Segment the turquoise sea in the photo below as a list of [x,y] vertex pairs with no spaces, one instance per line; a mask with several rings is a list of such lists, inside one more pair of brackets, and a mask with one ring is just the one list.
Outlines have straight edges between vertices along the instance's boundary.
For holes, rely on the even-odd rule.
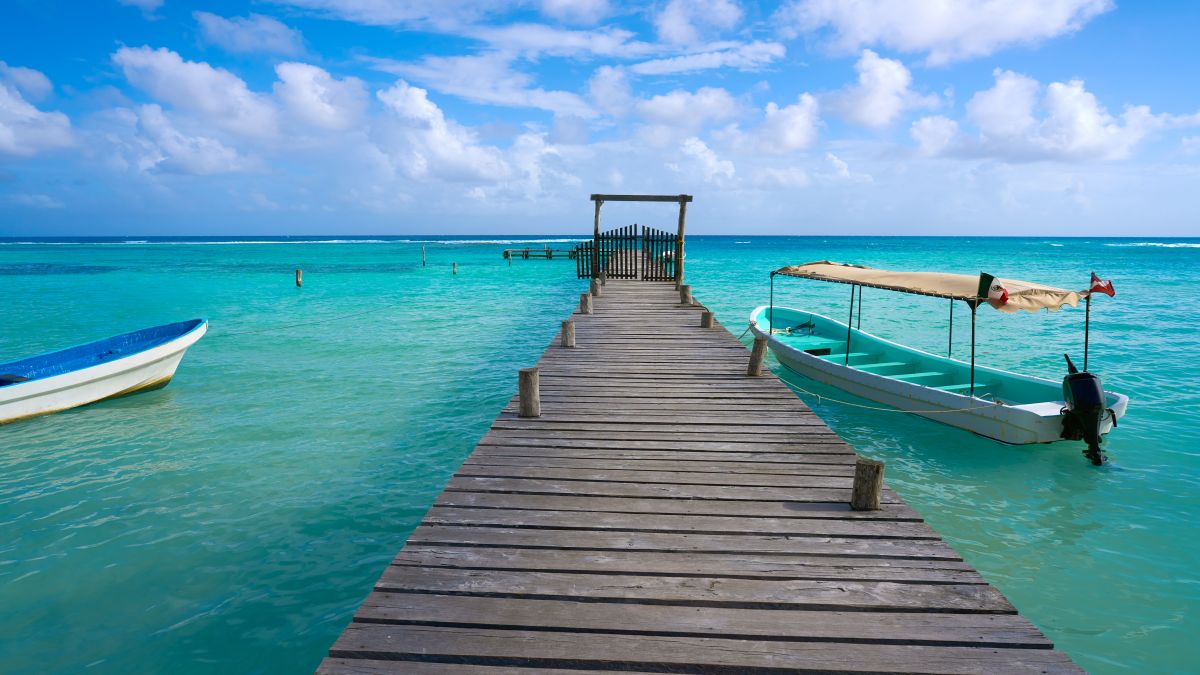
[[[567,259],[503,261],[500,251],[509,246],[570,247],[570,236],[538,237],[206,238],[0,241],[0,362],[155,324],[202,316],[212,320],[209,334],[190,350],[173,383],[165,389],[0,427],[0,672],[302,672],[314,668],[389,560],[516,387],[515,369],[533,363],[585,288]],[[852,398],[795,377],[810,405],[864,454],[887,461],[888,480],[973,564],[1080,665],[1095,673],[1194,673],[1200,649],[1200,325],[1193,306],[1200,269],[1200,240],[1125,239],[744,237],[689,237],[687,280],[730,330],[741,334],[751,308],[767,301],[769,269],[823,258],[894,268],[993,274],[1083,289],[1092,270],[1114,281],[1118,294],[1093,304],[1091,369],[1133,402],[1107,446],[1110,464],[1092,468],[1074,444],[1009,448],[924,419],[870,411],[817,397]],[[1065,350],[1081,361],[1083,311],[1010,316],[982,308],[979,315],[979,361],[1059,380]],[[946,349],[947,301],[865,290],[862,329],[936,352]],[[844,318],[850,293],[845,286],[787,279],[776,282],[776,301]],[[968,356],[969,313],[956,311],[955,356]],[[304,268],[304,288],[293,284],[293,269]]]

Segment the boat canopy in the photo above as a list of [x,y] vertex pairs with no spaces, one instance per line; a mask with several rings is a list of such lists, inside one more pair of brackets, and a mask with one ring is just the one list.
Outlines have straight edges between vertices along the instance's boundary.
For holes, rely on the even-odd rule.
[[[1087,291],[1071,291],[1025,281],[948,273],[926,272],[899,272],[828,261],[819,261],[777,269],[775,274],[833,282],[852,284],[908,293],[961,300],[978,305],[984,301],[1003,312],[1014,313],[1020,310],[1036,312],[1042,309],[1057,311],[1064,305],[1075,306],[1088,295]],[[991,292],[980,295],[981,277],[988,278]]]

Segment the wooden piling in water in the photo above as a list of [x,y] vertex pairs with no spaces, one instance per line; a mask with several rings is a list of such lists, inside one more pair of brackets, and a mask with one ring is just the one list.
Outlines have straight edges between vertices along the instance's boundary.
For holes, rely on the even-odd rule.
[[519,369],[519,417],[524,418],[535,418],[541,416],[540,399],[540,376],[538,367]]
[[755,337],[751,353],[747,374],[750,376],[758,376],[762,374],[765,357],[767,349],[767,341],[766,337]]
[[455,275],[457,274],[457,263],[455,262],[453,263],[452,264],[452,274]]
[[298,288],[302,286],[302,269],[295,269],[295,284]]
[[562,333],[561,346],[565,348],[575,348],[575,324],[573,320],[569,319],[562,322]]
[[425,267],[426,265],[426,248],[424,244],[422,244],[421,251],[422,266]]
[[856,460],[850,505],[854,511],[874,511],[880,509],[884,469],[884,463],[878,461],[860,457]]

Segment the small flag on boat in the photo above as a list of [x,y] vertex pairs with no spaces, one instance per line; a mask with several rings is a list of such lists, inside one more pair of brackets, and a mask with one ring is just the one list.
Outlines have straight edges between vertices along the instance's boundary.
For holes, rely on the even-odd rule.
[[1111,297],[1115,296],[1115,291],[1111,280],[1103,280],[1094,272],[1092,272],[1090,282],[1089,293],[1103,293]]
[[980,273],[980,280],[977,292],[977,297],[984,299],[994,308],[998,308],[1007,304],[1008,298],[1008,294],[1006,288],[992,275],[985,273]]

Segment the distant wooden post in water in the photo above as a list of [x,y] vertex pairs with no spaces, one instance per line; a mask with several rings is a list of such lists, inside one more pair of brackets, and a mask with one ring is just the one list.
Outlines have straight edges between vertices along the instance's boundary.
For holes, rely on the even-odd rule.
[[297,287],[302,287],[302,269],[295,269],[295,283]]
[[452,274],[456,275],[457,271],[457,263],[455,262],[453,263],[452,264]]
[[704,311],[701,316],[701,328],[713,328],[715,324],[715,314],[710,311]]
[[872,511],[880,509],[883,482],[884,464],[878,461],[859,457],[856,462],[850,505],[853,510],[860,511]]
[[748,376],[758,376],[762,374],[763,365],[767,348],[767,339],[764,337],[755,337],[747,372]]
[[424,243],[421,248],[422,258],[422,266],[425,267],[426,265],[426,249]]
[[523,418],[531,418],[540,417],[540,383],[539,370],[536,366],[531,368],[523,368],[519,370],[519,416]]
[[593,314],[592,298],[589,293],[582,293],[581,296],[579,310],[581,314]]
[[561,346],[565,348],[575,348],[575,325],[573,320],[568,319],[562,322],[562,339]]

